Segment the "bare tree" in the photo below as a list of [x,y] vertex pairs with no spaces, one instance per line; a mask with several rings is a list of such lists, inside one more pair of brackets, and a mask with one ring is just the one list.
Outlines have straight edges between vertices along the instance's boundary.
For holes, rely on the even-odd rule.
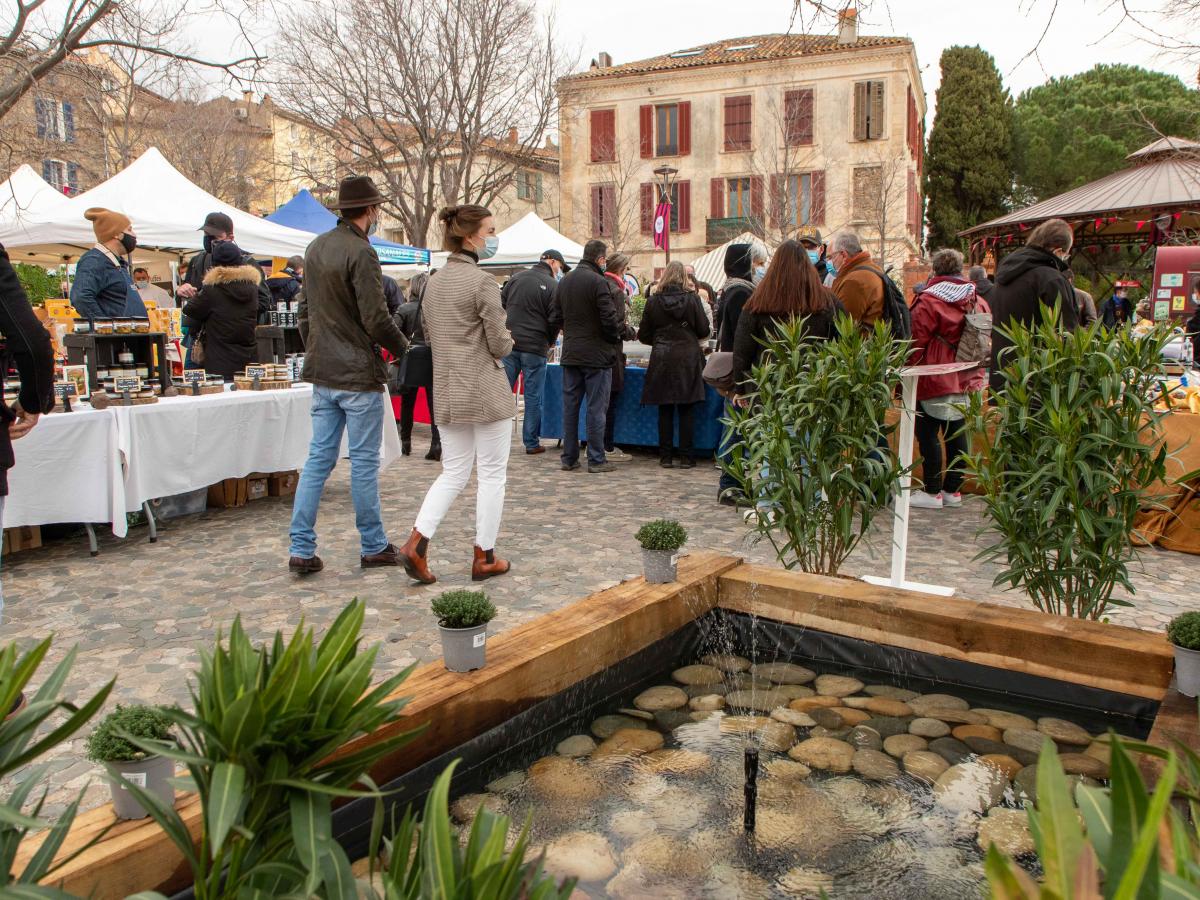
[[451,5],[437,0],[312,0],[303,5],[280,10],[281,28],[271,82],[273,94],[329,137],[344,167],[377,177],[389,199],[387,211],[399,221],[406,240],[424,244],[438,206],[450,203],[489,203],[512,182],[515,171],[533,159],[556,115],[554,83],[566,66],[554,45],[552,20],[540,23],[532,0],[469,0]]
[[[606,208],[602,213],[608,216],[607,239],[613,248],[628,253],[638,253],[651,247],[651,237],[643,232],[642,223],[643,216],[641,182],[643,163],[634,139],[624,141],[614,139],[610,147],[607,142],[597,146],[597,158],[610,160],[595,166],[594,178],[604,187],[603,202]],[[652,207],[657,203],[660,187],[656,184],[653,189]]]
[[851,195],[852,217],[854,221],[865,224],[878,241],[878,260],[882,263],[888,259],[888,246],[892,239],[890,235],[899,225],[904,226],[903,199],[907,196],[906,163],[902,158],[891,156],[880,150],[866,163],[852,169]]
[[761,113],[766,123],[766,140],[754,147],[751,159],[752,176],[763,180],[764,205],[750,217],[754,233],[771,246],[795,236],[799,228],[807,224],[825,225],[825,156],[811,138],[812,120],[811,105],[806,113],[799,104],[790,105],[773,96],[764,103]]

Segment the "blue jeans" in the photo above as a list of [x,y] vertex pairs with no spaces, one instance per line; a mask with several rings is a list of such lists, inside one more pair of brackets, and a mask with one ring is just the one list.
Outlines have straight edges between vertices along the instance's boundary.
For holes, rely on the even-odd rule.
[[381,393],[345,391],[314,385],[311,415],[313,434],[308,457],[301,474],[295,496],[290,532],[290,555],[308,559],[316,555],[317,543],[315,526],[319,504],[327,478],[337,463],[343,432],[347,432],[351,472],[351,492],[363,556],[379,553],[389,545],[382,521],[378,478],[383,420]]
[[589,465],[598,465],[605,462],[604,441],[605,424],[612,377],[612,367],[599,368],[572,366],[563,366],[563,449],[561,457],[563,464],[574,465],[579,460],[579,441],[578,432],[580,407],[585,395],[587,400],[586,420],[587,454]]
[[[721,441],[718,451],[719,460],[727,465],[733,461],[732,446],[740,441],[740,436],[737,431],[730,426],[723,424]],[[722,468],[719,480],[718,499],[728,490],[734,490],[740,493],[742,489],[741,483],[732,475]],[[723,418],[728,418],[731,414],[731,402],[726,400],[723,409]]]
[[518,376],[524,374],[524,415],[522,429],[522,439],[526,449],[537,449],[540,445],[540,434],[542,415],[542,398],[546,372],[547,357],[521,351],[514,351],[502,360],[511,387],[515,390]]

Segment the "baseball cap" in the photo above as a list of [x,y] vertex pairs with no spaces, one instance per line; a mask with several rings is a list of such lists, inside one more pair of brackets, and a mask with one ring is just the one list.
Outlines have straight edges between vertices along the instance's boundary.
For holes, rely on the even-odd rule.
[[549,249],[542,254],[540,259],[545,260],[549,259],[557,261],[562,264],[564,272],[570,272],[571,268],[566,262],[562,254],[558,251],[554,249]]
[[812,226],[804,226],[797,230],[796,239],[803,243],[811,243],[817,246],[821,246],[824,242],[820,230]]
[[234,229],[233,222],[230,216],[226,214],[218,212],[212,212],[207,215],[201,230],[214,237],[220,234],[231,234]]

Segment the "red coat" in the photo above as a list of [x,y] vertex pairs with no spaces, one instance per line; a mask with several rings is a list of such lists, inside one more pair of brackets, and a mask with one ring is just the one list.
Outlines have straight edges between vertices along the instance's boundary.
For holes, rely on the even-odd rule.
[[[911,308],[913,344],[908,361],[910,365],[930,365],[954,362],[967,311],[990,312],[988,304],[976,291],[973,283],[954,276],[933,276]],[[962,372],[920,377],[917,386],[917,401],[980,390],[986,383],[986,367],[980,367]]]

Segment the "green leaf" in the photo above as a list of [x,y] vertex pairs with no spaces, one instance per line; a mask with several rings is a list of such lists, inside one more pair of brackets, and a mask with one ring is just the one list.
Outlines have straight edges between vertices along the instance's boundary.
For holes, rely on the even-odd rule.
[[326,853],[332,838],[331,811],[329,798],[311,793],[294,791],[289,796],[293,840],[301,863],[310,874],[319,873],[322,855]]
[[1045,873],[1044,878],[1046,886],[1064,898],[1072,897],[1072,885],[1084,839],[1071,798],[1068,784],[1056,751],[1048,740],[1039,755],[1037,778],[1037,811],[1029,817],[1037,822],[1038,849]]
[[208,843],[214,860],[224,847],[225,840],[234,824],[240,818],[245,799],[246,771],[242,766],[227,762],[220,762],[213,766],[211,787],[205,810]]
[[1107,870],[1112,838],[1112,818],[1111,801],[1105,789],[1081,784],[1076,789],[1075,798],[1087,829],[1087,838],[1094,848],[1100,865]]
[[261,699],[257,690],[251,690],[241,696],[230,704],[220,725],[220,731],[222,742],[231,756],[250,750],[257,742],[261,734],[264,723],[264,712],[261,705]]
[[1161,774],[1139,829],[1136,842],[1127,867],[1123,870],[1113,900],[1134,900],[1138,898],[1157,898],[1159,894],[1159,871],[1156,852],[1160,826],[1167,811],[1177,778],[1177,761],[1172,756]]
[[424,869],[424,886],[430,900],[450,900],[456,896],[457,860],[457,842],[451,828],[448,809],[449,788],[453,773],[459,761],[454,759],[436,780],[428,795],[423,819],[420,846]]

